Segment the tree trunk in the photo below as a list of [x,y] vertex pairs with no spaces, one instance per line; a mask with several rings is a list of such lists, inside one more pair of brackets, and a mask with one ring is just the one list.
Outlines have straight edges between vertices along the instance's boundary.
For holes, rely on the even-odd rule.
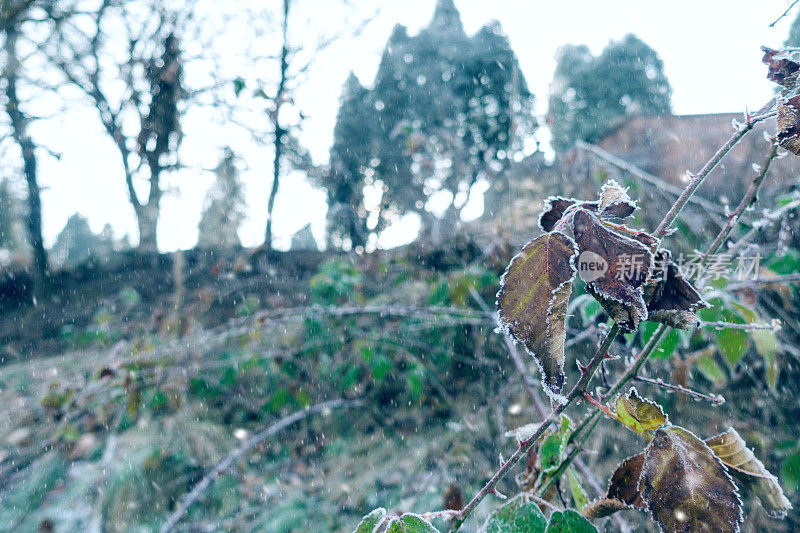
[[28,134],[28,120],[21,111],[17,90],[18,72],[19,64],[16,47],[18,34],[12,21],[4,28],[6,39],[5,45],[6,63],[3,73],[6,83],[5,94],[7,99],[6,110],[11,122],[14,138],[20,147],[23,160],[23,170],[27,184],[28,210],[26,223],[33,252],[33,264],[34,296],[41,298],[49,291],[48,259],[43,240],[40,190],[37,177],[37,161],[35,151],[35,144]]
[[272,232],[273,212],[275,200],[278,191],[285,136],[287,132],[280,124],[280,108],[283,103],[286,84],[288,80],[288,56],[289,52],[287,36],[288,30],[288,19],[290,4],[290,0],[283,0],[282,45],[280,59],[280,78],[275,98],[274,119],[274,147],[273,178],[267,206],[267,218],[264,247],[268,253],[272,248]]
[[144,253],[158,253],[157,242],[157,229],[159,214],[159,204],[151,201],[147,204],[141,205],[136,211],[139,234],[139,242],[137,250]]

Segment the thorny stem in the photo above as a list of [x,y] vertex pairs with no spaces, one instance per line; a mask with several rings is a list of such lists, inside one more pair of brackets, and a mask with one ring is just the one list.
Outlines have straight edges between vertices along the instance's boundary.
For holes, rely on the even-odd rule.
[[551,474],[548,482],[540,492],[542,496],[557,482],[572,462],[576,460],[578,455],[582,450],[588,439],[601,418],[599,416],[591,419],[586,432],[582,435],[580,439],[573,447],[569,454],[561,463],[555,471]]
[[[693,179],[659,225],[655,233],[658,237],[666,233],[666,229],[676,217],[682,206],[686,203],[702,181],[714,167],[756,122],[772,117],[775,112],[766,112],[750,120],[732,136]],[[700,270],[735,226],[747,208],[756,200],[758,191],[776,154],[777,145],[773,144],[764,162],[736,209],[704,255],[700,263]],[[639,378],[638,372],[671,328],[663,324],[660,324],[637,356],[633,363],[600,400],[604,402],[616,394],[633,379]],[[591,426],[582,441],[590,435],[602,412],[599,409],[585,418],[568,438],[568,443],[575,441],[587,427]],[[563,463],[568,466],[572,459],[568,456]],[[762,110],[768,109],[771,104],[767,104]]]
[[701,321],[698,323],[698,327],[734,329],[751,331],[760,330],[770,330],[775,331],[780,330],[780,321],[777,319],[770,323],[747,323],[743,324],[720,321],[709,322]]
[[743,247],[761,230],[769,226],[789,212],[800,207],[800,197],[795,199],[780,207],[769,212],[765,212],[762,219],[755,222],[750,230],[744,235],[732,246],[727,250],[730,254],[734,255]]
[[677,217],[679,213],[692,196],[701,183],[716,166],[719,162],[739,141],[748,132],[753,128],[755,124],[768,118],[774,116],[774,112],[769,112],[748,119],[745,123],[740,126],[737,130],[714,155],[697,174],[692,175],[690,182],[667,213],[657,228],[654,233],[656,237],[662,237],[666,234],[669,227]]
[[671,390],[676,391],[694,398],[710,401],[715,407],[725,403],[725,398],[720,395],[707,394],[675,384],[667,383],[659,379],[653,379],[640,376],[634,376],[634,380],[650,384]]
[[[502,464],[500,468],[453,520],[449,532],[456,532],[477,506],[489,493],[495,492],[496,485],[517,462],[529,451],[544,432],[572,402],[583,395],[590,380],[603,361],[612,343],[622,328],[615,322],[595,354],[587,366],[581,368],[581,378],[568,394],[565,402],[557,404],[551,414],[542,421],[536,431],[527,440],[519,442],[519,446],[512,456]],[[719,162],[755,124],[775,115],[775,112],[769,112],[766,105],[761,114],[748,119],[736,132],[714,155],[697,174],[693,176],[689,184],[667,213],[654,233],[658,238],[666,235],[669,227],[702,182]],[[602,401],[614,394],[633,378],[670,328],[661,323],[635,361],[602,399]],[[594,420],[582,427],[594,427]],[[591,417],[599,417],[599,409]],[[588,438],[591,429],[584,438]],[[567,465],[572,462],[564,460]]]
[[714,254],[720,248],[732,231],[746,209],[756,201],[758,191],[769,169],[771,163],[776,156],[778,147],[777,143],[773,143],[765,159],[741,201],[735,211],[729,216],[728,220],[708,249],[706,256]]
[[581,397],[593,375],[605,357],[612,343],[620,331],[620,327],[615,323],[596,352],[587,366],[582,369],[581,377],[566,397],[566,401],[558,404],[550,415],[543,420],[535,432],[526,440],[520,442],[519,446],[512,456],[502,464],[500,468],[454,519],[449,530],[452,533],[458,530],[463,523],[482,500],[490,493],[494,491],[497,484],[513,466],[523,458],[553,421],[557,419],[560,415],[572,402]]

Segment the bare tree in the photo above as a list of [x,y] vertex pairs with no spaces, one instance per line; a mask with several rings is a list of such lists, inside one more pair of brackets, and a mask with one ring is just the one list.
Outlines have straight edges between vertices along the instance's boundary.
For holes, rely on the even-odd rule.
[[[104,0],[97,10],[83,17],[82,24],[60,23],[45,46],[48,57],[71,84],[82,92],[96,110],[107,134],[111,137],[120,155],[129,199],[136,215],[139,232],[139,251],[157,252],[157,227],[163,193],[162,178],[164,172],[178,167],[177,151],[181,141],[179,102],[185,97],[181,82],[182,68],[179,41],[175,31],[177,16],[164,10],[159,2],[120,2]],[[146,199],[141,199],[135,188],[135,179],[144,178],[148,184]],[[110,48],[118,42],[128,43],[124,50]],[[122,91],[113,85],[120,81],[125,84]]]
[[29,117],[22,111],[20,98],[18,90],[21,66],[18,50],[18,41],[20,34],[20,29],[29,9],[34,4],[33,0],[1,0],[0,5],[0,31],[4,40],[3,48],[5,59],[2,70],[3,92],[6,98],[5,109],[10,120],[13,138],[20,148],[22,159],[22,166],[27,186],[27,211],[26,222],[33,253],[34,296],[42,297],[49,289],[48,273],[48,259],[42,236],[42,213],[37,164],[36,145],[29,132]]

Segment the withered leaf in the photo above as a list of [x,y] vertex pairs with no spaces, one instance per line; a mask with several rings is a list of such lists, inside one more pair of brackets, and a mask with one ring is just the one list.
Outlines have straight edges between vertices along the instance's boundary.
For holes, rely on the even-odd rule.
[[602,498],[591,504],[584,509],[585,516],[592,518],[602,518],[620,510],[633,508],[640,509],[646,509],[638,487],[644,462],[644,452],[626,459],[620,464],[612,475],[606,495]]
[[669,254],[659,251],[656,255],[655,263],[658,269],[653,271],[652,278],[659,279],[654,284],[647,306],[650,321],[662,323],[675,328],[684,329],[689,329],[698,323],[699,318],[694,312],[701,308],[709,307],[692,284],[683,278],[678,268],[669,258]]
[[615,403],[617,419],[627,427],[635,432],[648,437],[652,431],[668,424],[668,419],[659,405],[648,399],[640,397],[636,389],[632,387],[627,393],[618,395]]
[[637,207],[635,202],[630,198],[625,189],[620,186],[615,180],[610,180],[602,186],[600,193],[599,208],[599,215],[618,218],[626,218],[632,214]]
[[527,350],[535,359],[541,369],[545,391],[557,395],[561,392],[564,382],[564,371],[565,316],[571,289],[571,284],[576,272],[574,261],[578,254],[575,242],[567,236],[557,231],[539,237],[528,243],[512,261],[503,276],[497,301],[499,324],[518,342],[522,342]]
[[638,313],[635,309],[620,302],[604,298],[589,285],[587,285],[586,290],[591,295],[601,304],[607,315],[625,331],[631,332],[636,330],[640,321]]
[[599,203],[583,201],[571,198],[565,198],[558,196],[551,196],[544,200],[543,210],[539,219],[539,225],[542,230],[546,232],[552,232],[556,225],[563,217],[566,211],[571,207],[578,204],[583,208],[593,211],[597,211]]
[[778,128],[777,139],[781,147],[795,154],[800,154],[800,95],[789,98],[779,99],[777,103],[777,122]]
[[615,499],[601,498],[589,504],[583,508],[582,513],[585,517],[592,519],[604,518],[609,516],[618,511],[626,510],[631,508],[630,506],[619,500]]
[[606,228],[594,215],[580,208],[575,214],[573,220],[573,231],[581,255],[590,252],[592,258],[599,256],[605,263],[606,269],[602,276],[586,283],[588,287],[605,299],[621,303],[626,307],[634,309],[639,319],[643,320],[647,318],[647,310],[643,295],[642,287],[648,276],[653,260],[652,254],[646,246],[635,240],[621,235]]
[[796,85],[797,79],[797,74],[800,69],[800,63],[792,53],[784,50],[776,50],[765,47],[760,47],[764,53],[762,62],[768,65],[768,79],[785,87],[792,88]]
[[792,510],[792,505],[783,492],[776,477],[769,472],[762,463],[747,446],[736,430],[730,428],[726,432],[705,441],[714,453],[728,468],[730,473],[757,495],[766,513],[773,518],[784,518],[788,510]]
[[669,428],[656,430],[654,437],[646,449],[639,487],[643,499],[654,519],[665,533],[681,532],[738,533],[743,518],[741,503],[736,488],[721,462],[707,445],[686,429],[674,426]]

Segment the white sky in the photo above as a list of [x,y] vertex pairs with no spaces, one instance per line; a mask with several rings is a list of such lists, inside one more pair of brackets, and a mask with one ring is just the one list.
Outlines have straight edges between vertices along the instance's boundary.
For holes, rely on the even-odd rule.
[[[468,35],[492,19],[498,19],[520,61],[522,71],[536,97],[538,115],[546,111],[548,87],[555,67],[554,54],[561,43],[587,44],[596,55],[611,40],[618,40],[631,31],[660,53],[673,91],[673,110],[680,114],[732,112],[758,108],[772,95],[772,84],[765,79],[766,68],[761,62],[760,44],[779,48],[800,5],[772,29],[767,26],[789,6],[790,0],[660,1],[573,0],[569,2],[524,0],[455,0]],[[63,154],[60,161],[43,156],[40,175],[43,192],[43,219],[46,244],[50,246],[70,215],[77,211],[87,217],[94,232],[109,222],[117,236],[129,234],[135,242],[137,233],[133,211],[128,202],[118,155],[92,110],[81,110],[52,121],[40,121],[33,132],[36,140]],[[368,15],[381,5],[380,14],[358,38],[338,41],[318,57],[306,83],[296,96],[296,102],[307,116],[301,138],[318,163],[327,161],[341,88],[351,69],[366,86],[372,83],[385,43],[395,23],[404,24],[413,35],[430,20],[436,0],[373,1],[351,0]],[[194,246],[205,193],[214,176],[196,170],[171,177],[167,184],[170,190],[163,200],[159,231],[159,247],[165,251]],[[277,248],[287,248],[290,235],[309,222],[320,242],[324,235],[325,194],[309,186],[299,174],[284,177],[276,204],[274,229]],[[239,232],[244,245],[253,246],[263,241],[271,160],[269,147],[258,153],[246,153],[248,171],[243,174],[248,202],[248,219]],[[182,158],[201,168],[213,168],[220,158],[218,148],[231,143],[236,150],[235,139],[215,139],[213,124],[184,124],[184,130],[201,142],[186,147]],[[339,3],[315,0],[312,20],[318,20],[322,30]],[[402,242],[415,222],[408,219],[382,243],[386,246]],[[471,211],[474,217],[483,208],[478,200]]]

